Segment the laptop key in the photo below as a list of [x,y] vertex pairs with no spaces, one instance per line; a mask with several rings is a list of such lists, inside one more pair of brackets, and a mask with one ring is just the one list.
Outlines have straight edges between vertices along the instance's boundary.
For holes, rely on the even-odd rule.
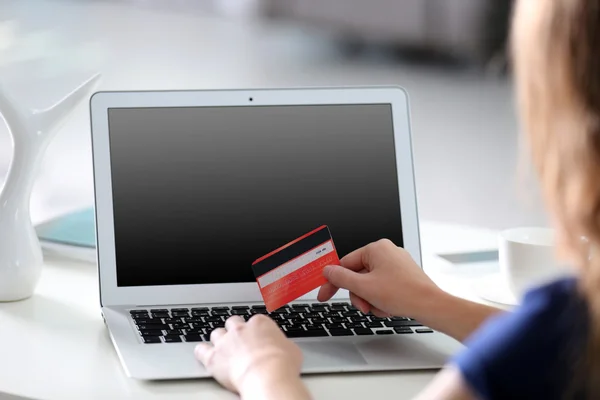
[[213,312],[214,311],[217,310],[215,311],[225,310],[229,310],[229,307],[227,306],[214,306],[216,307],[212,307]]
[[329,335],[326,330],[322,329],[314,329],[316,330],[296,331],[288,332],[284,332],[285,335],[289,338],[294,338],[315,337],[322,337],[329,336]]
[[153,313],[150,315],[154,318],[169,318],[170,316],[170,314],[166,312],[163,312],[159,313]]
[[292,304],[291,307],[294,308],[307,308],[310,306],[307,304]]
[[156,336],[148,336],[142,338],[143,342],[146,344],[162,343],[162,341],[160,337]]
[[371,329],[365,328],[355,328],[354,331],[357,335],[374,335],[373,331]]
[[333,311],[346,311],[346,308],[342,305],[333,305],[329,308]]
[[355,315],[357,316],[353,316],[349,317],[351,321],[356,322],[368,322],[368,320],[366,316],[362,315]]
[[192,316],[197,317],[205,316],[209,316],[209,311],[192,311],[191,314]]
[[196,317],[186,317],[188,318],[183,318],[183,322],[186,323],[203,323],[203,322],[202,318]]
[[186,342],[199,342],[203,341],[203,339],[201,335],[199,334],[193,334],[189,333],[183,337]]
[[[146,314],[147,315],[142,314],[138,314],[136,315],[132,315],[131,317],[135,323],[138,323],[138,321],[142,321],[151,320],[153,319],[150,315]],[[156,319],[156,321],[160,321],[160,319]]]
[[210,313],[214,316],[228,316],[230,315],[230,311],[228,310],[214,310]]
[[306,330],[319,330],[323,329],[323,325],[321,324],[319,325],[304,325]]
[[310,313],[306,313],[305,316],[307,318],[321,318],[321,315],[317,312],[312,312]]
[[376,321],[372,321],[370,322],[365,322],[366,327],[372,328],[376,328],[383,327],[383,326],[382,322]]
[[330,332],[331,336],[353,336],[354,334],[351,330],[347,329],[329,329],[329,334]]
[[168,336],[164,336],[164,339],[165,343],[169,343],[180,342],[182,341],[181,337],[178,335],[166,335]]
[[266,306],[264,305],[254,305],[250,307],[253,309],[258,310],[266,310]]
[[415,321],[385,321],[384,324],[387,327],[398,327],[405,326],[409,327],[416,326],[422,326],[421,324]]
[[427,328],[423,328],[421,329],[416,329],[414,330],[418,333],[433,333],[433,330]]
[[394,321],[405,321],[409,320],[409,318],[403,317],[392,317],[391,320]]
[[172,314],[174,312],[186,312],[186,313],[190,311],[188,308],[172,308],[171,310]]
[[162,324],[163,323],[161,319],[159,318],[154,319],[152,318],[148,318],[146,319],[140,319],[134,320],[134,323],[137,325],[158,324]]
[[246,315],[248,314],[248,310],[246,309],[234,309],[231,311],[231,315]]
[[149,312],[145,309],[132,309],[134,310],[130,310],[130,314],[134,315],[133,314],[145,313]]
[[168,313],[169,310],[167,309],[151,309],[150,311],[153,313]]
[[344,329],[345,329],[342,324],[330,323],[331,324],[326,324],[326,326],[329,330]]
[[361,323],[349,322],[351,323],[346,323],[346,327],[349,328],[356,329],[356,328],[360,329],[364,328],[363,324]]
[[334,317],[340,317],[341,315],[337,312],[331,311],[333,312],[327,312],[323,313],[323,317],[331,318]]
[[182,330],[180,329],[172,329],[170,330],[166,330],[165,335],[180,335],[182,334]]
[[174,311],[170,314],[174,317],[188,317],[190,316],[188,312],[186,310],[185,312],[181,311]]
[[396,327],[398,328],[394,328],[395,333],[400,334],[412,334],[413,332],[411,328],[407,327]]
[[249,308],[249,306],[232,306],[231,309],[234,310],[248,310]]
[[348,321],[348,319],[343,317],[333,317],[332,319],[331,317],[331,322],[334,323],[347,323]]
[[341,314],[346,317],[351,317],[358,316],[360,315],[358,311],[343,311]]
[[297,331],[304,331],[304,328],[302,326],[294,325],[290,326],[286,326],[286,331],[290,332]]
[[162,330],[143,330],[145,331],[140,331],[140,335],[143,336],[161,336],[163,335]]
[[166,330],[170,329],[169,325],[165,324],[141,324],[143,325],[138,325],[138,329],[141,331],[150,330]]
[[395,332],[391,330],[379,330],[375,332],[377,333],[375,334],[382,335],[392,334]]
[[164,323],[168,324],[181,323],[182,321],[181,317],[175,317],[173,318],[164,318]]
[[345,306],[349,305],[349,303],[343,302],[332,302],[334,303],[330,303],[334,306],[341,306],[339,305]]
[[190,311],[195,312],[200,312],[209,311],[209,308],[207,307],[195,307],[190,309],[192,310]]

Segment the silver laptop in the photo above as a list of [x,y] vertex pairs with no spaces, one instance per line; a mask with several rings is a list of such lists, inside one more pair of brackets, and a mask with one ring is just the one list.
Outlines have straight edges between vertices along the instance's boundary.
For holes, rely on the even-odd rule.
[[[208,372],[193,358],[193,346],[208,339],[211,331],[223,325],[228,316],[236,314],[246,318],[266,312],[251,265],[254,260],[321,225],[328,225],[340,257],[357,248],[384,237],[407,249],[417,262],[421,261],[407,94],[397,87],[321,89],[130,92],[99,92],[91,98],[91,110],[101,310],[118,355],[128,376],[145,380],[206,377]],[[315,290],[270,315],[304,351],[303,373],[315,373],[439,368],[461,345],[448,337],[401,316],[387,319],[362,314],[350,305],[347,292],[341,291],[329,303],[317,303]]]

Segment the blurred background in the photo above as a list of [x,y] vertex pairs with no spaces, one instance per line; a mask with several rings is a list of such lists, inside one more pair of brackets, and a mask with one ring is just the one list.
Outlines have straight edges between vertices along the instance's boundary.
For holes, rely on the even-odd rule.
[[[41,108],[52,104],[97,70],[103,74],[100,90],[193,89],[395,84],[407,88],[411,101],[417,189],[421,218],[491,228],[546,224],[543,208],[519,146],[519,130],[506,51],[511,0],[45,0],[0,0],[0,85],[23,106]],[[93,204],[89,111],[84,105],[64,127],[48,150],[32,201],[34,219]],[[5,178],[13,147],[7,129],[0,124],[0,182]]]

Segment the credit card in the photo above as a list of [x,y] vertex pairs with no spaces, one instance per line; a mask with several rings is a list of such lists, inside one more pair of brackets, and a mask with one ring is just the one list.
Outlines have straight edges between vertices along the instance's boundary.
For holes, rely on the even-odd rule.
[[267,309],[270,312],[275,310],[322,285],[327,282],[322,273],[325,266],[330,265],[339,265],[339,259],[328,227],[324,225],[261,257],[252,263],[252,268]]

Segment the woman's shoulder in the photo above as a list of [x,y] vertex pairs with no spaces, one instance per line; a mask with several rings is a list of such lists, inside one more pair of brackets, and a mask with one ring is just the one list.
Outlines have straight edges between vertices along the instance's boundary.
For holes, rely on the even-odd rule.
[[467,382],[484,398],[494,398],[527,394],[533,398],[552,398],[562,391],[562,387],[566,384],[564,380],[575,353],[583,347],[587,330],[587,310],[584,301],[579,294],[577,280],[570,277],[552,282],[529,291],[524,297],[521,305],[511,312],[504,313],[487,321],[466,343],[467,348],[454,359],[454,363],[458,366]]

